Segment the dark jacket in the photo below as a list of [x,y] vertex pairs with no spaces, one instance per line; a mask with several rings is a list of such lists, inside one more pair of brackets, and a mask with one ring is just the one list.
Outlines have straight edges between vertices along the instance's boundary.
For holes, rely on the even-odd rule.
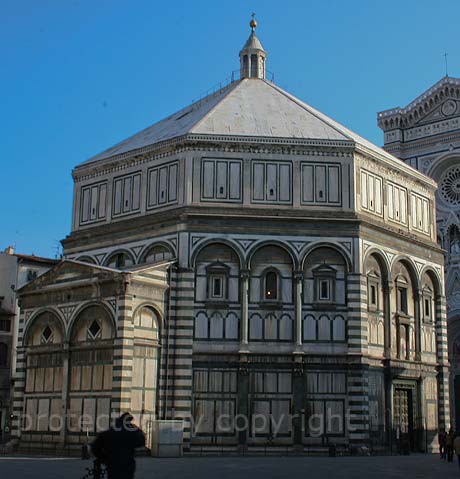
[[132,425],[121,425],[118,421],[114,427],[99,434],[91,446],[91,450],[95,457],[107,466],[108,475],[110,479],[121,478],[129,478],[133,477],[135,470],[135,448],[137,448],[145,446],[145,435],[140,429]]

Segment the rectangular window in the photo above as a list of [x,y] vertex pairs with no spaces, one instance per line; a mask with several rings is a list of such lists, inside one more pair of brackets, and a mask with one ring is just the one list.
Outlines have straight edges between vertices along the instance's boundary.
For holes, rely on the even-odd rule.
[[242,190],[241,186],[242,181],[241,174],[242,164],[241,160],[225,160],[209,159],[202,159],[201,166],[201,201],[234,202],[241,202],[242,196]]
[[258,161],[252,163],[252,188],[251,199],[253,203],[273,203],[290,204],[292,201],[292,164],[287,162],[278,162]]
[[330,280],[320,280],[320,295],[319,299],[322,300],[329,300],[330,298]]
[[212,280],[213,286],[213,297],[220,298],[222,297],[223,293],[223,282],[221,277],[219,276],[215,276],[217,277],[213,277],[213,282]]
[[210,272],[208,278],[208,297],[211,299],[217,299],[221,300],[226,298],[226,273],[222,272]]
[[178,162],[174,162],[174,163],[162,165],[161,166],[149,169],[147,177],[148,179],[147,190],[147,209],[151,209],[173,204],[177,203],[178,199],[178,194],[177,196],[179,178],[178,169]]
[[369,279],[368,296],[368,305],[369,309],[374,310],[374,311],[378,309],[379,305],[379,284],[376,280],[372,278],[373,279]]
[[332,163],[315,163],[301,163],[301,200],[302,204],[320,204],[323,206],[340,206],[342,201],[341,180],[341,165]]
[[371,285],[371,305],[376,306],[377,306],[377,302],[376,287],[375,285]]
[[10,332],[11,328],[11,320],[7,319],[4,319],[0,320],[0,331],[5,332]]
[[395,184],[388,182],[387,186],[388,202],[388,217],[391,221],[406,225],[407,223],[407,190]]
[[398,311],[404,313],[404,314],[408,314],[407,295],[407,288],[402,287],[398,287],[397,292],[397,307]]
[[104,219],[106,215],[106,200],[107,182],[82,187],[81,191],[80,206],[80,224],[95,222]]
[[424,298],[424,314],[425,320],[430,321],[431,319],[431,298],[428,297]]
[[361,170],[361,205],[362,209],[375,214],[382,215],[382,178],[375,175],[364,170]]
[[114,179],[113,198],[113,209],[112,216],[114,216],[129,214],[133,212],[139,211],[140,207],[141,172],[120,177]]
[[430,203],[428,199],[422,196],[412,192],[411,197],[411,203],[412,227],[413,229],[428,235],[430,232],[430,225],[429,221],[430,215]]

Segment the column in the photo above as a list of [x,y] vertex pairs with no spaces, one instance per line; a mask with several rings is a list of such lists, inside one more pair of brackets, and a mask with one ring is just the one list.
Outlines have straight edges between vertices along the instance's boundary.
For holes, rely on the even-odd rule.
[[392,336],[391,332],[392,324],[391,298],[392,291],[393,289],[393,285],[391,281],[389,281],[383,285],[384,303],[384,356],[387,360],[391,358],[392,340]]
[[66,443],[67,432],[69,427],[69,419],[67,416],[67,412],[69,408],[69,403],[68,396],[70,376],[70,369],[69,364],[70,360],[69,343],[65,342],[63,346],[62,380],[62,392],[61,396],[62,402],[62,417],[63,419],[62,428],[60,432],[60,440],[62,444]]
[[18,320],[18,339],[16,353],[17,357],[16,362],[16,367],[15,371],[12,371],[13,389],[11,393],[11,398],[10,402],[11,406],[11,412],[13,416],[10,426],[11,428],[11,439],[17,442],[21,440],[22,430],[22,416],[25,412],[24,409],[25,403],[24,398],[26,374],[27,369],[26,352],[23,346],[25,323],[26,322],[23,310],[20,310],[20,316]]
[[350,366],[347,377],[348,389],[348,414],[349,438],[351,445],[369,445],[369,410],[368,365],[364,363],[368,350],[368,339],[367,316],[368,309],[367,300],[367,277],[359,273],[349,273],[347,280],[348,316],[348,361]]
[[302,422],[304,409],[305,391],[305,379],[303,363],[303,358],[301,355],[297,355],[293,358],[295,359],[293,374],[293,417],[292,421],[293,427],[293,437],[294,447],[297,449],[301,449],[303,440],[302,433]]
[[165,315],[167,323],[165,327],[164,336],[165,346],[162,347],[161,358],[163,379],[161,383],[161,419],[168,419],[183,420],[184,442],[184,449],[189,449],[193,431],[192,415],[193,373],[193,343],[195,275],[193,269],[184,267],[179,267],[172,270],[170,280],[170,301],[169,310]]
[[133,362],[134,338],[134,328],[132,320],[133,306],[132,308],[133,298],[130,291],[130,284],[126,277],[123,290],[118,298],[116,321],[117,335],[114,342],[113,373],[112,390],[112,414],[117,416],[131,409],[131,385]]
[[294,271],[294,280],[295,302],[295,333],[296,335],[295,340],[297,349],[300,349],[302,345],[302,293],[303,275],[303,271]]
[[422,303],[421,305],[422,297],[421,290],[417,289],[414,292],[414,315],[415,337],[415,360],[420,362],[421,358],[421,353],[422,349],[421,346],[422,334],[421,336],[422,322],[421,318],[422,312]]
[[248,341],[249,333],[249,313],[248,308],[249,280],[249,270],[241,270],[240,279],[241,277],[241,319],[240,352],[247,352],[249,340]]
[[248,429],[250,421],[249,406],[249,374],[247,360],[247,355],[242,355],[240,358],[240,363],[238,373],[238,385],[237,408],[236,424],[238,429],[238,445],[240,450],[245,450],[247,446]]
[[391,370],[389,366],[387,366],[384,373],[385,381],[385,417],[386,439],[387,443],[391,451],[393,440],[393,406],[392,408],[393,396],[392,375]]
[[444,427],[447,431],[450,426],[449,384],[449,372],[448,353],[447,330],[446,303],[444,295],[436,295],[436,342],[438,369],[438,405],[439,427]]

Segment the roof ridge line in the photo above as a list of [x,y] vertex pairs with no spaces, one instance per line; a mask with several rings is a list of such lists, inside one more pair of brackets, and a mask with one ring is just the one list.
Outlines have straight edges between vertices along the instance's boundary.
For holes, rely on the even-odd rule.
[[323,114],[328,120],[321,117],[321,112],[320,112],[306,103],[294,96],[290,94],[275,84],[264,79],[263,80],[264,82],[289,99],[295,103],[303,109],[325,123],[330,127],[350,141],[355,142],[354,138],[343,132],[334,125],[329,122],[334,121]]
[[224,89],[228,90],[226,95],[221,99],[203,116],[189,127],[187,133],[184,135],[195,134],[192,130],[199,127],[199,126],[228,96],[242,83],[243,79],[239,79],[241,80],[237,80],[223,88],[218,94],[223,94]]

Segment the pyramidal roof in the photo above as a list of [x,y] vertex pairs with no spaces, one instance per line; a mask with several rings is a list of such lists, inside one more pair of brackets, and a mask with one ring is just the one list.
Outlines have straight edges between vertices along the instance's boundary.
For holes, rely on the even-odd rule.
[[243,48],[243,50],[252,49],[264,50],[262,45],[255,32],[256,31],[253,31],[247,41]]
[[187,135],[226,136],[290,139],[304,140],[313,143],[330,141],[359,144],[380,154],[394,159],[394,157],[272,83],[264,79],[246,78],[232,83],[227,87],[185,108],[121,142],[88,160],[85,164],[144,149],[169,140]]
[[284,144],[292,143],[313,146],[344,147],[352,147],[373,153],[402,169],[407,169],[417,176],[423,176],[393,156],[272,83],[265,79],[265,64],[266,54],[255,32],[257,25],[253,15],[250,25],[251,33],[240,54],[240,80],[234,81],[224,88],[186,107],[84,162],[79,166],[84,167],[99,161],[109,161],[124,158],[131,155],[145,153],[174,140],[183,141],[188,139],[196,141],[202,138],[209,141],[214,139],[219,142],[252,140],[261,142],[278,141]]

